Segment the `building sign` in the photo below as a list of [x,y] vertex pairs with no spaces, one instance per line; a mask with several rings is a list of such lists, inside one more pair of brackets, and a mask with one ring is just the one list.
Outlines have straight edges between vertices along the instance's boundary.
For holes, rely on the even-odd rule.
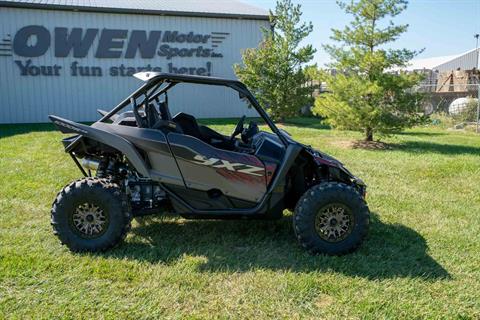
[[[198,33],[193,31],[183,32],[176,30],[153,31],[120,29],[74,28],[55,27],[52,31],[41,25],[28,25],[18,30],[13,37],[9,35],[0,42],[0,56],[13,56],[20,75],[25,76],[59,76],[65,74],[76,77],[123,76],[130,76],[137,72],[150,71],[202,75],[211,75],[212,63],[213,59],[220,59],[224,56],[217,51],[219,46],[230,34],[224,32]],[[99,66],[83,65],[80,59],[92,56],[97,59],[136,59],[134,58],[161,60],[168,63],[166,67],[157,66],[154,62],[141,66],[130,66],[122,64],[106,68]],[[32,58],[44,56],[49,51],[58,59],[72,57],[79,60],[72,61],[67,71],[58,64],[50,65],[39,65],[34,63]],[[188,58],[204,58],[208,60],[202,66],[189,66],[184,63],[173,63],[172,59],[181,61]]]

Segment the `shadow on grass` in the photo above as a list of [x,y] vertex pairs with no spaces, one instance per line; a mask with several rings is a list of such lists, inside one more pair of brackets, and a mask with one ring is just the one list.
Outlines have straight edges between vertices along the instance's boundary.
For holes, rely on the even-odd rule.
[[404,131],[396,133],[395,133],[396,135],[407,136],[423,136],[427,137],[432,136],[430,137],[437,136],[443,136],[449,134],[446,132],[432,132],[414,131]]
[[331,129],[329,125],[323,123],[321,119],[312,117],[299,117],[297,118],[292,118],[285,120],[284,125],[301,128],[322,129]]
[[470,146],[466,145],[444,144],[422,141],[407,141],[399,143],[387,143],[374,141],[370,142],[366,142],[362,140],[353,140],[342,143],[348,148],[375,151],[401,151],[409,153],[422,154],[431,153],[447,155],[480,155],[480,147]]
[[40,124],[4,124],[0,125],[0,138],[5,138],[11,136],[30,133],[35,132],[47,132],[56,130],[53,124],[45,123]]
[[[44,132],[59,131],[52,123],[37,123],[35,124],[0,124],[0,138],[4,138],[17,135],[24,134],[39,132]],[[94,122],[77,122],[86,125],[90,125]]]
[[425,239],[412,229],[401,225],[384,224],[374,214],[371,219],[371,231],[363,245],[354,253],[340,257],[320,256],[310,256],[296,243],[291,224],[291,217],[286,217],[278,221],[217,221],[173,220],[156,221],[160,219],[147,220],[132,230],[133,235],[123,246],[102,255],[121,259],[126,258],[155,263],[175,264],[186,256],[200,257],[198,269],[204,272],[228,271],[243,272],[257,269],[286,270],[297,272],[328,271],[338,272],[347,275],[375,279],[402,277],[433,279],[444,279],[450,277],[447,271],[426,253],[428,249]]
[[469,154],[474,155],[480,155],[480,148],[472,146],[465,145],[443,144],[421,141],[408,141],[397,144],[392,144],[391,148],[411,153],[433,153],[449,155]]

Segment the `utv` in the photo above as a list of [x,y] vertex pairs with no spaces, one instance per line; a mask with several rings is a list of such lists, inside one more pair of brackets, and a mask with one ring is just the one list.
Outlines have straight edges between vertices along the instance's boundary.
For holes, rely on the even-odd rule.
[[[366,185],[346,169],[340,162],[329,156],[293,140],[289,134],[275,125],[246,86],[238,81],[211,77],[145,72],[134,75],[145,83],[109,112],[100,110],[101,119],[89,126],[51,115],[50,119],[62,133],[75,134],[62,140],[64,147],[85,177],[69,184],[58,193],[51,211],[51,222],[55,234],[72,252],[104,251],[113,247],[123,240],[130,228],[132,217],[172,211],[187,219],[280,219],[285,209],[293,210],[293,228],[300,245],[313,254],[341,255],[352,251],[358,247],[366,235],[369,222],[369,210],[365,201]],[[240,98],[256,110],[272,132],[260,131],[255,120],[245,126],[245,115],[240,119],[229,137],[199,123],[192,115],[181,112],[172,117],[168,106],[168,91],[178,84],[223,86],[237,91]],[[130,111],[119,112],[129,107]]]

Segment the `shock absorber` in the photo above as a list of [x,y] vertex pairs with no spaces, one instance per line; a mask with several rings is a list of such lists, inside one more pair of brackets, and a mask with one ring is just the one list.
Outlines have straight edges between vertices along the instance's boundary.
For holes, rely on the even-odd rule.
[[109,163],[108,158],[105,158],[101,160],[98,166],[96,174],[98,178],[103,178],[107,177],[108,174],[107,169]]
[[110,176],[114,176],[116,173],[116,162],[112,159],[111,158],[108,162],[108,164],[106,170],[106,174]]

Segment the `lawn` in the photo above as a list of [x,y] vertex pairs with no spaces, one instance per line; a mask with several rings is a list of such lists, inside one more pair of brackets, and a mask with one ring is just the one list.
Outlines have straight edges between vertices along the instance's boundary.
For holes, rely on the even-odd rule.
[[[309,256],[297,244],[292,232],[290,212],[283,220],[272,222],[244,221],[195,221],[180,219],[173,216],[144,218],[135,222],[126,242],[118,248],[104,254],[73,254],[59,244],[50,227],[49,210],[56,193],[71,180],[79,177],[79,172],[60,144],[61,135],[48,125],[0,126],[0,171],[2,175],[0,186],[0,318],[243,318],[247,319],[268,318],[304,319],[335,318],[480,318],[480,135],[431,128],[419,128],[385,139],[388,148],[369,150],[352,147],[352,141],[361,137],[358,133],[328,130],[314,120],[296,119],[283,126],[295,138],[337,157],[368,184],[368,201],[372,213],[370,234],[359,250],[343,257]],[[215,129],[230,131],[234,124],[226,121],[211,121]]]

